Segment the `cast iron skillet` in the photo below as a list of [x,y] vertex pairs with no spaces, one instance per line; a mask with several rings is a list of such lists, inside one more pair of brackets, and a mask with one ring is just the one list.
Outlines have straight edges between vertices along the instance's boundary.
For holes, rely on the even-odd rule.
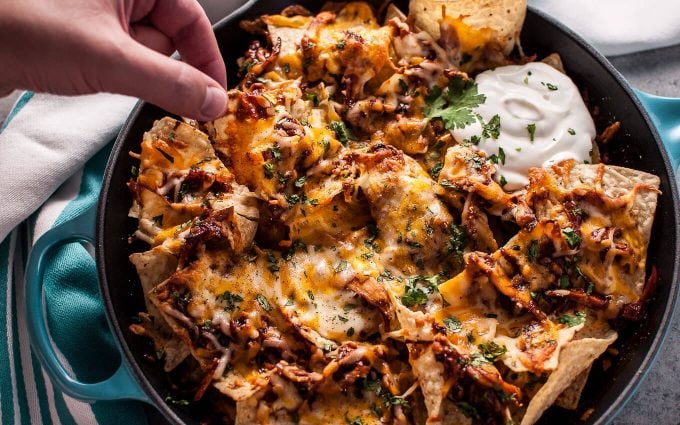
[[[164,399],[170,392],[167,379],[158,363],[151,363],[142,357],[148,350],[148,341],[132,334],[128,329],[132,317],[144,308],[143,296],[135,269],[127,259],[131,251],[146,249],[141,243],[128,245],[128,236],[134,232],[136,222],[126,216],[132,200],[126,184],[130,177],[130,168],[138,162],[128,155],[128,151],[138,151],[143,132],[152,127],[154,121],[167,114],[155,106],[139,102],[116,140],[106,171],[97,214],[96,233],[93,213],[87,214],[48,233],[36,244],[28,265],[26,294],[29,331],[34,348],[56,384],[67,394],[86,400],[138,399],[153,404],[170,423],[196,424],[200,406],[179,407],[167,404]],[[618,73],[604,58],[571,31],[538,12],[530,9],[522,32],[522,44],[527,53],[536,53],[540,57],[555,51],[561,54],[569,76],[588,93],[589,102],[600,109],[596,124],[599,131],[615,120],[622,122],[622,129],[607,148],[610,163],[635,168],[658,175],[661,179],[661,190],[649,253],[649,262],[658,268],[659,284],[646,316],[641,322],[632,324],[622,333],[617,344],[621,355],[607,371],[594,367],[578,410],[574,413],[553,406],[542,418],[541,423],[564,424],[577,422],[585,409],[594,409],[585,423],[607,423],[629,399],[650,367],[668,329],[678,290],[678,271],[680,211],[673,172],[680,154],[680,136],[670,131],[680,123],[672,111],[680,109],[680,101],[655,97],[639,93],[665,137],[668,149],[676,153],[672,166],[657,132],[637,97]],[[72,241],[94,241],[101,289],[110,323],[121,349],[123,360],[117,372],[106,381],[94,384],[83,384],[68,376],[50,345],[41,305],[42,278],[46,253],[55,246]],[[240,19],[267,13],[276,13],[292,2],[283,0],[251,1],[216,25],[215,30],[231,77],[236,75],[235,59],[245,51],[252,36],[243,32],[238,25]],[[321,1],[297,1],[315,11]],[[403,10],[407,10],[407,1],[396,1]]]

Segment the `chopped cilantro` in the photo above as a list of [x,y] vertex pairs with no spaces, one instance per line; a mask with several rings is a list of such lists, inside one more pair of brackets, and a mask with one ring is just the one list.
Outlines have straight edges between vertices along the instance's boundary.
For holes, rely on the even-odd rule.
[[462,325],[459,319],[455,317],[451,316],[452,317],[446,317],[443,321],[448,330],[454,333],[460,332],[462,329]]
[[[484,355],[480,353],[472,353],[470,363],[473,366],[479,367],[480,366],[485,365],[490,363]],[[469,332],[468,337],[472,334],[470,333]]]
[[457,128],[461,129],[475,122],[475,116],[472,110],[485,102],[486,98],[483,94],[479,94],[476,83],[472,80],[468,79],[464,79],[460,76],[455,76],[444,90],[437,86],[432,89],[426,98],[427,105],[423,111],[426,116],[429,120],[439,118],[443,121],[445,128],[449,130]]
[[308,92],[307,94],[306,92],[305,98],[313,103],[314,107],[318,105],[318,95],[315,93]]
[[275,145],[267,150],[271,153],[273,159],[278,162],[279,161],[283,158],[282,157],[279,147]]
[[468,241],[468,237],[464,227],[460,225],[451,224],[449,228],[451,236],[447,242],[447,249],[448,253],[462,254],[465,247]]
[[527,257],[530,261],[535,262],[537,258],[539,250],[538,240],[532,240],[527,251]]
[[278,261],[274,254],[268,251],[266,255],[269,263],[268,267],[269,271],[273,273],[274,274],[279,271]]
[[266,312],[270,312],[272,311],[272,307],[269,302],[265,296],[261,294],[257,294],[256,297],[257,302],[258,302],[262,309],[266,311]]
[[313,301],[315,300],[315,298],[313,292],[311,290],[307,290],[307,294],[309,299]]
[[444,187],[448,189],[457,190],[459,190],[459,187],[453,184],[447,180],[446,179],[442,179],[439,183],[442,187]]
[[296,194],[288,194],[284,196],[290,208],[299,203],[301,199],[300,195]]
[[225,301],[226,305],[223,310],[229,311],[233,311],[238,308],[237,304],[243,301],[243,297],[237,294],[235,294],[229,291],[226,291],[218,297],[224,301]]
[[527,125],[527,130],[529,134],[530,138],[530,140],[532,143],[535,139],[535,135],[536,127],[535,123],[532,123]]
[[463,401],[459,402],[457,402],[456,405],[466,417],[476,420],[480,420],[481,419],[480,415],[478,411],[475,407],[468,403]]
[[399,79],[398,82],[400,88],[403,93],[405,94],[408,92],[409,88],[408,83],[402,79]]
[[337,317],[340,321],[344,323],[348,322],[349,319],[343,316],[339,315]]
[[442,161],[438,161],[433,167],[428,170],[428,172],[432,177],[434,179],[438,179],[441,171],[444,165]]
[[273,164],[269,163],[264,163],[266,164],[263,164],[264,173],[265,177],[269,179],[273,178],[274,174],[274,168]]
[[294,297],[290,296],[287,300],[284,306],[293,306],[295,301]]
[[482,138],[478,135],[474,135],[469,138],[471,139],[464,139],[464,143],[472,144],[477,145],[480,143],[481,139]]
[[336,45],[337,49],[340,50],[344,50],[344,49],[346,45],[346,41],[344,40],[342,40],[336,43]]
[[572,128],[570,128],[566,131],[571,135],[575,135],[576,133],[574,129]]
[[575,315],[565,314],[561,315],[558,319],[558,323],[565,324],[569,327],[572,327],[580,325],[586,321],[586,316],[584,312],[576,311]]
[[498,156],[502,165],[505,165],[505,162],[506,158],[505,153],[502,147],[499,147],[499,151]]
[[131,169],[131,175],[133,178],[137,178],[138,174],[138,168],[136,166],[132,166]]
[[349,425],[364,425],[364,423],[360,416],[358,416],[353,419],[351,419],[347,417],[345,417],[346,423]]
[[347,146],[348,141],[351,140],[356,141],[358,139],[350,129],[346,126],[344,122],[340,121],[332,121],[329,125],[329,129],[335,132],[336,138],[340,141],[343,146]]
[[339,273],[347,269],[349,264],[346,260],[341,260],[334,268],[335,273]]
[[291,69],[290,64],[286,63],[285,62],[282,66],[282,68],[283,72],[287,74],[290,73]]
[[558,90],[558,86],[554,84],[550,83],[544,83],[542,82],[550,91],[554,91]]
[[479,170],[483,167],[484,163],[484,161],[482,157],[476,155],[472,155],[470,156],[465,158],[465,161],[474,169]]
[[507,348],[503,345],[499,345],[494,342],[489,342],[478,345],[478,348],[482,354],[488,361],[493,362],[499,357],[500,357],[507,352]]
[[497,114],[495,114],[488,123],[483,123],[483,128],[482,137],[488,139],[490,138],[495,140],[499,138],[501,127],[500,116]]
[[307,179],[307,176],[301,176],[301,177],[297,179],[294,183],[294,186],[297,188],[302,188],[305,183]]
[[407,307],[411,307],[424,304],[428,301],[428,297],[426,293],[421,289],[416,286],[414,282],[409,281],[406,286],[404,294],[401,298],[402,304]]
[[343,308],[343,311],[348,312],[356,308],[356,306],[355,304],[347,303],[349,304],[345,304]]
[[565,275],[560,276],[559,282],[559,286],[561,289],[565,289],[569,287],[570,284],[568,275],[564,274]]
[[351,327],[346,331],[346,335],[349,337],[352,337],[355,333],[355,329],[352,327]]
[[578,246],[581,242],[581,238],[579,234],[573,229],[569,227],[562,229],[562,233],[565,238],[566,241],[570,248],[574,248]]
[[410,407],[408,402],[405,398],[397,396],[391,394],[387,394],[384,398],[384,403],[386,407],[400,405],[407,409]]
[[501,187],[504,187],[507,183],[507,181],[504,175],[501,175],[500,178],[500,183]]

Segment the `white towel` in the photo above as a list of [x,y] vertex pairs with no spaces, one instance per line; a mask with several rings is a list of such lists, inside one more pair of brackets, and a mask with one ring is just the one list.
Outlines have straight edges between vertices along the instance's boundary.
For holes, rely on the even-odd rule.
[[135,102],[134,98],[117,95],[102,94],[74,97],[57,96],[45,94],[24,94],[17,102],[27,102],[10,120],[0,134],[0,171],[3,177],[0,186],[0,241],[47,200],[50,195],[100,149],[114,138]]
[[669,46],[680,43],[680,0],[529,0],[529,4],[552,16],[581,35],[605,55],[620,55],[645,50]]

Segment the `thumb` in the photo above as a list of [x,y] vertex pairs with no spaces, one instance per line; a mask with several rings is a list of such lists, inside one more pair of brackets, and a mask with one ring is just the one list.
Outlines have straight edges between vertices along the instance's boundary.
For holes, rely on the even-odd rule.
[[156,105],[172,113],[202,121],[212,120],[225,113],[227,105],[227,94],[224,88],[216,81],[202,72],[183,62],[172,59],[129,39],[122,42],[118,53],[119,57],[113,58],[111,66],[105,66],[99,69],[99,79],[103,90],[137,97]]

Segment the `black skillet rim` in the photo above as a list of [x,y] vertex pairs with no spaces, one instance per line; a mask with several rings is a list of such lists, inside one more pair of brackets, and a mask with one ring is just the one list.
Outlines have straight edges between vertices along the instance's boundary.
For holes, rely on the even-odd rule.
[[[106,308],[107,317],[123,355],[128,362],[137,381],[154,406],[160,411],[167,420],[177,424],[183,423],[177,414],[166,403],[155,387],[151,385],[140,366],[135,360],[118,321],[118,317],[111,300],[105,268],[105,231],[103,224],[106,220],[106,206],[113,173],[124,146],[129,136],[129,133],[145,104],[140,100],[131,112],[119,133],[112,150],[103,178],[102,189],[98,203],[96,231],[96,258],[100,288]],[[666,151],[657,131],[645,109],[624,78],[598,51],[573,31],[546,14],[530,6],[527,11],[536,15],[558,29],[563,34],[577,43],[600,64],[602,70],[608,72],[622,88],[645,122],[652,135],[663,160],[663,167],[671,187],[672,209],[674,210],[675,228],[680,230],[680,205],[676,180]],[[680,263],[675,261],[670,281],[671,285],[662,320],[654,335],[650,348],[633,377],[619,394],[613,404],[601,414],[595,424],[609,423],[622,409],[634,394],[648,373],[657,356],[668,333],[678,295],[678,280],[680,273]],[[240,19],[257,0],[250,0],[230,15],[213,25],[215,30],[236,19]],[[676,237],[675,252],[680,254],[680,237]]]

